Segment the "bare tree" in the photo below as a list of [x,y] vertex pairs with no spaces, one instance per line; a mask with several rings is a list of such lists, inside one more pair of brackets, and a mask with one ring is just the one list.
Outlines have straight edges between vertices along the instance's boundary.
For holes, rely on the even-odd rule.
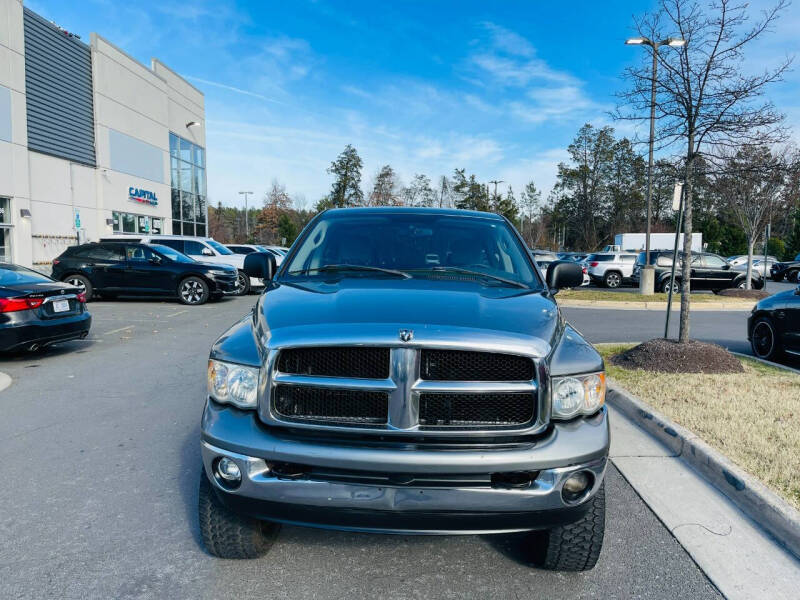
[[396,173],[391,166],[387,164],[382,167],[375,177],[372,191],[369,196],[369,204],[373,206],[389,206],[398,205],[400,201],[398,190],[399,186]]
[[[748,13],[748,4],[739,0],[710,0],[707,4],[696,0],[660,0],[657,10],[635,20],[635,26],[641,36],[656,40],[676,35],[687,42],[680,48],[665,48],[657,54],[660,75],[657,82],[656,115],[658,122],[657,142],[661,148],[677,141],[685,144],[684,175],[684,256],[681,274],[682,287],[679,341],[686,342],[689,338],[690,275],[691,262],[693,169],[697,159],[702,155],[710,160],[726,149],[758,141],[777,141],[783,136],[782,117],[763,96],[766,86],[781,79],[791,63],[791,57],[772,67],[751,75],[744,61],[745,50],[757,39],[769,30],[788,3],[781,0],[772,8],[763,12],[760,19],[751,24]],[[618,110],[618,118],[644,119],[651,103],[652,57],[644,57],[642,63],[625,71],[631,88],[620,95],[625,107]]]
[[724,161],[722,170],[715,179],[714,186],[725,206],[731,213],[744,232],[747,239],[748,257],[746,276],[746,288],[751,290],[752,278],[752,264],[755,244],[759,236],[765,229],[771,215],[781,199],[786,175],[789,169],[786,153],[780,152],[774,153],[765,145],[744,147]]

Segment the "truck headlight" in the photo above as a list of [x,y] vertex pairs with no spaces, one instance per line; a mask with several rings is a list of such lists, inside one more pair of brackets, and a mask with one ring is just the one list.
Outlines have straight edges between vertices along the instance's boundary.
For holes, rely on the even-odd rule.
[[236,364],[219,361],[211,359],[208,364],[207,378],[209,395],[217,401],[223,403],[228,403],[244,409],[257,408],[257,391],[259,379],[259,369]]
[[605,373],[595,373],[591,374],[566,377],[554,378],[552,384],[552,417],[556,419],[568,419],[580,414],[587,415],[593,414],[603,406],[605,398]]

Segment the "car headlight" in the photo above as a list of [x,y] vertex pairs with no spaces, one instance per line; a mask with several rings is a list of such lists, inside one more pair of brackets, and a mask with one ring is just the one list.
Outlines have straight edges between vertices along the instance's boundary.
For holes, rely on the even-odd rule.
[[554,378],[552,384],[552,417],[556,419],[568,419],[580,415],[590,415],[596,412],[604,405],[606,384],[605,383],[605,373],[595,373],[591,374]]
[[257,392],[260,370],[256,368],[214,360],[209,360],[207,373],[208,391],[210,396],[219,402],[232,404],[240,408],[249,409],[257,408]]

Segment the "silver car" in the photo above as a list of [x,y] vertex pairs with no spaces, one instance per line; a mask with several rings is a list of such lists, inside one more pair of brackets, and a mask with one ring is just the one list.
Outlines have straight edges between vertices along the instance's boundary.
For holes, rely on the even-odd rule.
[[635,253],[595,253],[586,258],[587,273],[593,283],[609,288],[617,288],[632,281],[633,272],[637,257]]

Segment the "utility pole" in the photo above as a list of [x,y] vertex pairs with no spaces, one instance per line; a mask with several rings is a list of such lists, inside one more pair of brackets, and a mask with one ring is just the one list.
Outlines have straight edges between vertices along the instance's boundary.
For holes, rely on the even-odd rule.
[[687,42],[681,38],[670,38],[660,41],[651,40],[645,37],[639,37],[626,40],[626,45],[646,45],[652,49],[652,68],[650,114],[649,151],[648,161],[646,205],[647,211],[645,253],[645,264],[640,273],[640,293],[647,295],[654,294],[654,269],[650,262],[650,248],[652,201],[653,159],[654,149],[656,98],[658,54],[659,46],[682,47]]
[[252,195],[254,193],[251,191],[240,191],[239,194],[244,195],[245,207],[245,215],[246,237],[246,242],[250,241],[249,240],[249,226],[248,203],[248,195]]
[[491,180],[488,182],[494,184],[494,197],[496,201],[497,195],[497,187],[499,183],[504,183],[504,180]]

